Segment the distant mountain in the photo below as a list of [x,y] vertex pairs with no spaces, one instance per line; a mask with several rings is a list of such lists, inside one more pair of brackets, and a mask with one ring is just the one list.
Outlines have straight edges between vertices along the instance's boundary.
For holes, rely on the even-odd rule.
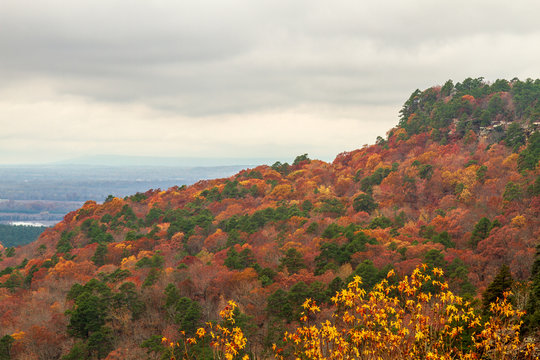
[[207,158],[185,157],[161,157],[139,156],[103,155],[90,155],[66,160],[54,163],[60,165],[80,165],[103,166],[155,166],[178,167],[204,167],[227,166],[236,166],[241,165],[247,167],[256,164],[271,164],[277,160],[274,158]]
[[[429,307],[433,286],[414,289],[395,288],[422,296],[425,308],[397,298],[392,303],[415,312],[413,318],[383,311],[381,303],[391,292],[372,297],[372,307],[356,307],[343,317],[384,316],[385,328],[374,326],[373,339],[378,348],[381,334],[391,337],[411,333],[409,346],[426,352],[414,358],[435,358],[425,339],[455,325],[456,332],[442,340],[451,342],[445,350],[474,352],[469,358],[491,358],[470,343],[490,316],[489,302],[482,308],[482,293],[500,299],[515,279],[515,303],[523,309],[530,291],[528,284],[540,234],[540,80],[499,80],[491,84],[477,78],[415,91],[401,109],[399,124],[373,145],[339,154],[331,164],[299,154],[291,164],[278,162],[239,171],[228,178],[198,181],[192,185],[150,190],[123,197],[108,197],[102,205],[88,200],[81,208],[67,214],[62,222],[44,232],[36,242],[13,250],[0,263],[0,336],[9,335],[15,358],[85,358],[130,359],[184,357],[212,359],[211,343],[199,332],[189,355],[181,339],[194,335],[198,326],[226,326],[233,324],[220,321],[220,312],[231,298],[238,304],[236,324],[247,335],[248,344],[236,358],[270,358],[276,350],[286,359],[295,358],[283,344],[283,332],[295,330],[302,319],[312,325],[315,315],[305,313],[304,299],[309,298],[320,304],[320,319],[332,321],[333,296],[359,275],[363,281],[354,285],[368,292],[392,270],[402,280],[421,265],[443,275],[450,290],[460,298],[443,294],[447,301],[469,301],[483,321],[469,327],[461,324],[473,314],[453,315],[438,331],[426,325],[437,309]],[[427,331],[391,325],[405,320],[421,318]],[[364,327],[356,327],[357,339],[348,333],[327,333],[362,343]],[[528,321],[532,342],[539,322],[537,317]],[[505,281],[493,281],[499,272]],[[303,333],[311,340],[314,332]]]

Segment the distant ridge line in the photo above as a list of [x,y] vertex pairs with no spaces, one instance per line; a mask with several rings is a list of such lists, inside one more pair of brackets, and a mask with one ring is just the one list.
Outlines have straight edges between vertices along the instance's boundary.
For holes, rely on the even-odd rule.
[[282,159],[268,158],[211,158],[207,157],[203,158],[189,157],[165,157],[114,155],[94,155],[90,156],[85,156],[49,163],[49,165],[85,165],[108,166],[162,166],[181,167],[236,166],[255,166],[265,164],[270,164]]

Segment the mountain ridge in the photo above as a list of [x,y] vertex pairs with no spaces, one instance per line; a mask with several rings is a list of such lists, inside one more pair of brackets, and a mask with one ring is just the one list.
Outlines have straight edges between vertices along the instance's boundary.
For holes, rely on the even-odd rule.
[[191,157],[135,156],[123,155],[104,155],[91,155],[78,157],[52,163],[56,165],[81,165],[104,166],[157,166],[180,167],[187,167],[191,168],[195,167],[236,166],[254,166],[254,164],[261,164],[270,162],[275,160],[268,158],[237,158],[233,157],[225,158],[221,158],[203,157],[205,158]]
[[[299,320],[303,299],[310,297],[329,307],[330,297],[356,275],[362,276],[366,290],[385,277],[390,268],[403,277],[422,263],[443,269],[452,291],[476,302],[500,267],[507,264],[515,281],[529,280],[540,230],[540,178],[539,174],[540,144],[536,125],[540,107],[540,80],[500,80],[488,85],[480,79],[467,79],[461,83],[415,91],[402,108],[399,124],[373,145],[337,155],[331,163],[310,159],[307,154],[299,155],[291,164],[278,162],[243,170],[228,178],[198,181],[194,185],[152,190],[123,198],[108,198],[102,205],[88,200],[81,209],[67,214],[62,222],[44,232],[36,242],[17,249],[0,263],[1,327],[8,334],[24,331],[28,343],[19,340],[18,354],[31,354],[33,347],[52,350],[38,336],[36,326],[47,335],[58,349],[51,358],[58,358],[79,346],[91,346],[90,335],[70,332],[78,302],[72,292],[87,285],[108,288],[112,296],[131,296],[129,301],[108,304],[102,321],[112,342],[109,350],[127,351],[133,359],[145,357],[140,343],[160,334],[168,337],[175,329],[190,332],[196,324],[219,320],[218,311],[232,298],[239,304],[252,347],[249,351],[261,357],[268,356],[270,345]],[[166,304],[173,292],[184,299],[182,311],[173,316]],[[24,310],[37,304],[43,309],[42,319],[20,318]]]

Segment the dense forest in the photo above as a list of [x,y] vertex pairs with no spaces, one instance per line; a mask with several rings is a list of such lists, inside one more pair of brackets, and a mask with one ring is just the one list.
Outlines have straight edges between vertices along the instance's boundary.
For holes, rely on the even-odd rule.
[[291,162],[243,170],[230,178],[200,181],[194,185],[151,190],[121,199],[110,196],[102,205],[90,200],[28,246],[2,250],[0,265],[0,359],[266,359],[378,358],[469,359],[536,358],[540,318],[540,167],[540,80],[498,80],[492,83],[470,78],[414,92],[402,107],[398,125],[370,146],[339,154],[332,163],[309,159],[308,154],[300,155]]
[[36,240],[41,233],[47,228],[43,226],[34,226],[12,225],[6,225],[0,224],[0,244],[6,247],[11,247],[23,245],[30,243]]

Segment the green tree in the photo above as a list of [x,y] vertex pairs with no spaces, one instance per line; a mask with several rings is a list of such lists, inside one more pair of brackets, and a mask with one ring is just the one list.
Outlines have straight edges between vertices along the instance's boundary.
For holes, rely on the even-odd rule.
[[513,279],[509,267],[504,263],[499,269],[497,274],[486,290],[483,294],[483,310],[485,314],[489,314],[490,308],[490,304],[503,299],[504,292],[510,291],[513,284]]
[[292,307],[288,300],[287,301],[288,296],[287,292],[282,289],[278,289],[272,294],[268,297],[267,302],[267,306],[266,310],[269,315],[270,316],[283,319],[288,321],[288,322],[292,321],[292,313],[293,315]]
[[336,276],[330,283],[326,291],[326,301],[329,302],[332,297],[339,291],[345,288],[346,287],[346,283],[340,278],[342,277]]
[[418,113],[419,108],[420,104],[420,97],[422,93],[419,89],[416,89],[405,103],[400,111],[400,117],[399,126],[403,128],[410,134],[415,132],[409,121],[409,117],[414,113]]
[[150,270],[142,285],[142,287],[148,287],[154,285],[157,281],[158,280],[161,273],[159,269],[154,267],[150,269]]
[[132,282],[124,282],[119,288],[120,292],[114,295],[113,298],[114,306],[117,308],[121,307],[125,307],[131,311],[133,320],[138,319],[146,309],[146,305],[140,298],[138,293],[137,293],[135,284]]
[[430,180],[433,174],[433,169],[432,165],[426,164],[424,164],[419,167],[418,174],[420,178]]
[[505,142],[507,146],[512,147],[516,152],[523,144],[524,146],[526,140],[524,131],[519,123],[515,122],[508,126],[505,137]]
[[62,233],[61,237],[57,244],[56,249],[58,253],[61,253],[66,254],[70,252],[72,248],[71,242],[70,241],[73,236],[71,232],[69,233],[65,232],[63,233]]
[[99,359],[105,358],[114,348],[113,340],[114,340],[113,334],[111,329],[103,325],[98,331],[92,333],[88,339],[87,344],[87,349],[89,353]]
[[68,354],[62,357],[62,360],[85,360],[89,359],[89,355],[88,348],[85,342],[80,341],[76,341]]
[[507,92],[511,90],[510,85],[508,81],[504,79],[497,79],[490,87],[490,93],[499,92]]
[[101,298],[87,291],[83,291],[76,299],[74,307],[70,310],[66,311],[66,314],[70,316],[68,327],[68,333],[72,336],[83,339],[87,339],[95,332],[100,331],[101,327],[105,325],[107,318],[107,306]]
[[179,326],[179,331],[185,331],[188,336],[193,336],[199,324],[202,313],[202,310],[198,302],[186,297],[181,297],[178,288],[172,283],[165,288],[165,308],[171,317]]
[[528,186],[527,191],[528,195],[531,196],[536,196],[540,195],[540,175],[538,176],[537,176],[534,182]]
[[432,241],[438,243],[440,243],[446,247],[444,248],[454,248],[456,243],[452,242],[450,235],[447,231],[443,231],[442,233],[436,234],[432,237]]
[[322,199],[322,204],[318,210],[322,213],[329,214],[327,215],[342,216],[345,212],[345,208],[343,204],[339,199],[335,198],[331,198],[327,199]]
[[309,200],[304,200],[301,206],[303,211],[306,211],[304,212],[309,213],[313,208],[313,203]]
[[11,358],[11,349],[12,345],[15,340],[12,336],[8,335],[6,335],[1,338],[0,339],[0,360],[10,360]]
[[293,163],[293,165],[297,165],[302,162],[306,161],[309,162],[311,161],[307,153],[306,154],[300,155],[296,157]]
[[249,248],[243,249],[239,254],[235,249],[233,245],[227,253],[227,257],[223,263],[230,269],[242,270],[255,264],[255,260],[252,252]]
[[526,310],[526,314],[524,318],[524,332],[529,333],[534,333],[540,330],[540,243],[538,243],[536,247],[536,253],[535,260],[532,267],[531,274],[531,278],[530,278],[532,282],[530,290],[529,297],[525,310]]
[[442,269],[446,268],[447,263],[444,259],[444,255],[442,254],[440,250],[434,249],[430,249],[432,250],[427,251],[425,255],[424,256],[424,260],[426,264],[432,268],[442,268]]
[[381,271],[375,267],[371,260],[365,260],[358,265],[353,273],[347,280],[351,282],[355,275],[360,276],[362,280],[362,287],[367,291],[371,289],[376,284],[381,281],[385,277],[389,270],[390,269],[385,269]]
[[[504,104],[500,96],[498,95],[494,95],[490,100],[488,104],[487,111],[488,115],[492,118],[499,114],[504,114]],[[489,125],[489,123],[488,124],[484,124],[485,126]]]
[[476,172],[477,180],[482,184],[484,183],[486,175],[488,169],[487,166],[483,165],[481,166],[480,166]]
[[147,349],[147,354],[150,355],[151,353],[160,354],[164,354],[167,349],[163,344],[162,340],[162,336],[158,335],[153,335],[148,339],[143,341],[140,346]]
[[472,233],[471,238],[471,245],[475,248],[481,240],[486,239],[489,235],[491,231],[492,227],[492,223],[491,222],[488,218],[484,217],[483,216],[476,224]]
[[369,225],[370,230],[371,229],[382,228],[382,229],[390,227],[393,225],[392,220],[388,218],[383,215],[382,215],[373,219]]
[[469,280],[468,276],[469,272],[468,268],[464,262],[458,257],[455,257],[452,262],[448,265],[447,274],[451,288],[457,289],[459,294],[468,298],[471,299],[476,295],[476,289]]
[[95,358],[100,359],[105,357],[113,348],[114,337],[111,329],[105,326],[106,322],[110,319],[108,314],[111,303],[112,292],[107,284],[96,279],[92,279],[84,285],[78,284],[74,284],[68,293],[67,300],[74,300],[74,306],[65,313],[70,317],[67,329],[68,334],[73,337],[81,339],[81,341],[76,342],[68,355],[62,359],[88,359]]
[[94,262],[96,266],[103,266],[105,263],[105,257],[108,252],[107,245],[103,244],[98,244],[98,245],[94,254],[91,259]]
[[342,227],[335,223],[331,223],[323,232],[321,236],[324,238],[328,239],[332,239],[336,238],[341,235],[342,231]]
[[188,336],[192,336],[194,335],[199,324],[202,311],[201,307],[197,302],[186,297],[181,297],[174,306],[175,314],[174,320],[179,326],[180,331],[185,331]]
[[374,200],[370,195],[366,194],[360,194],[360,195],[353,199],[353,209],[358,212],[359,211],[364,211],[370,214],[373,211],[378,207],[377,202],[376,204]]
[[522,197],[522,193],[521,189],[518,184],[515,184],[515,183],[511,181],[506,184],[504,193],[503,194],[503,199],[506,201],[511,201],[518,200]]
[[179,291],[177,287],[173,284],[169,283],[165,289],[165,291],[164,289],[166,301],[165,302],[165,308],[173,308],[181,296]]
[[281,259],[281,266],[285,266],[287,268],[288,272],[292,274],[297,273],[301,269],[307,267],[304,263],[303,256],[297,249],[293,248],[289,248],[285,253],[285,257]]
[[518,167],[520,171],[528,169],[529,170],[535,170],[540,159],[540,132],[536,131],[529,138],[527,148],[522,151],[519,155],[518,162]]
[[149,210],[149,211],[145,219],[147,226],[151,226],[150,225],[157,222],[162,215],[163,217],[164,211],[158,207],[154,206]]
[[[278,161],[277,161],[270,167],[274,170],[285,176],[286,175],[290,172],[290,165],[287,163],[282,163]],[[275,185],[271,186],[274,187]]]
[[287,295],[287,299],[293,310],[293,319],[296,320],[300,317],[300,315],[303,310],[301,306],[304,303],[305,299],[309,298],[311,295],[309,286],[303,281],[299,281],[291,287]]
[[454,89],[454,85],[452,80],[448,80],[441,88],[441,95],[444,96],[449,96],[453,90]]

